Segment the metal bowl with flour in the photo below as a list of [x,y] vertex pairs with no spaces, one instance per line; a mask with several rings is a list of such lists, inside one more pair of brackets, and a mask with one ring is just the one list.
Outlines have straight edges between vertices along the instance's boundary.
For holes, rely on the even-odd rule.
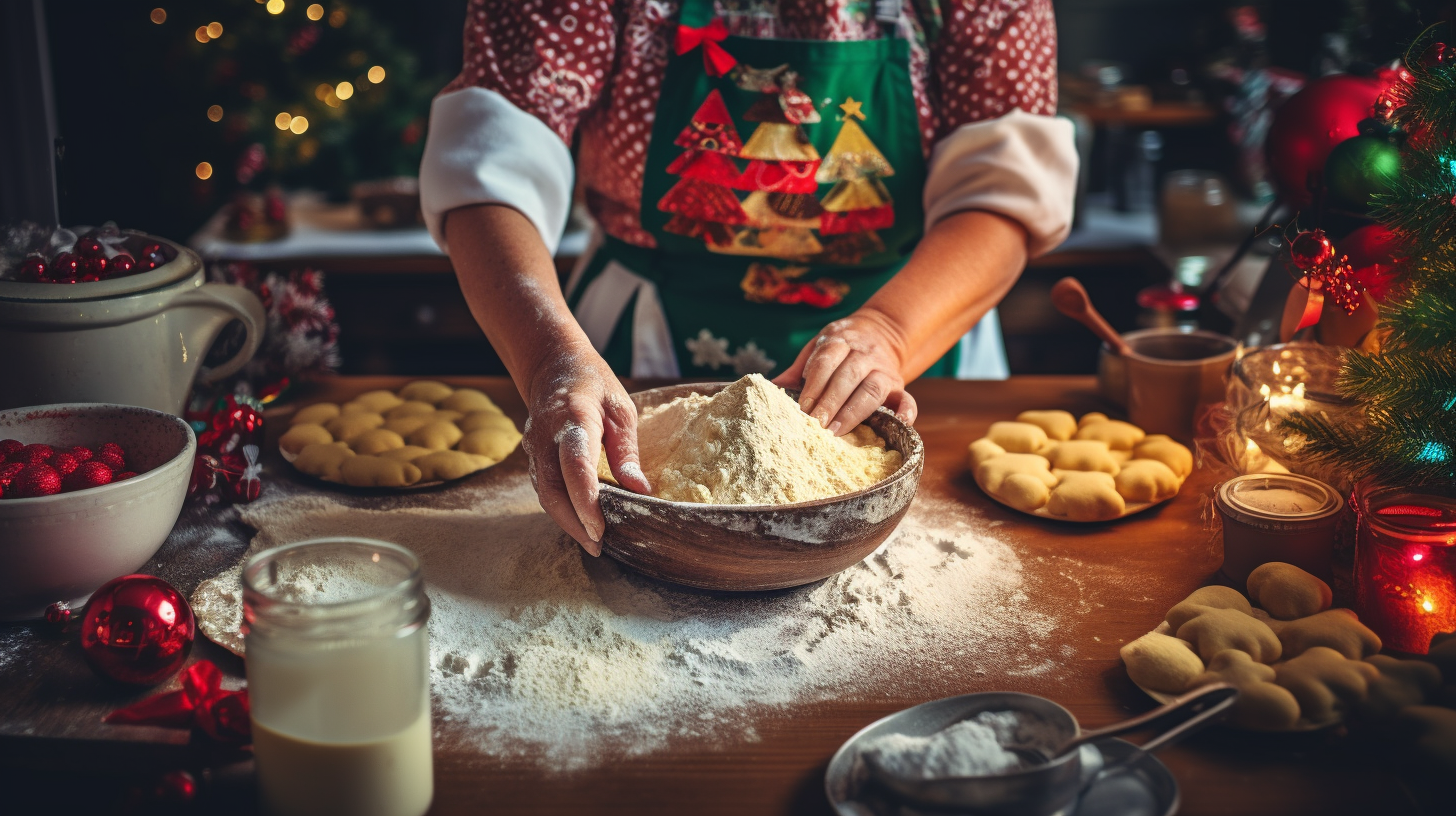
[[[732,505],[674,502],[635,493],[604,483],[599,497],[607,525],[601,542],[603,552],[635,570],[655,578],[704,589],[734,591],[763,591],[802,585],[829,577],[863,560],[890,536],[910,507],[924,467],[924,447],[917,432],[881,407],[864,422],[904,457],[901,467],[888,478],[861,490],[830,498],[784,505]],[[680,384],[631,394],[639,411],[694,393],[712,396],[731,383]]]

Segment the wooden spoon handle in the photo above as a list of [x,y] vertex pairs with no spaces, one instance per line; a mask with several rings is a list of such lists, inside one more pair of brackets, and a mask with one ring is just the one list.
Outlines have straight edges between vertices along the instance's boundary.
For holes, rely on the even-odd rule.
[[1051,291],[1051,298],[1054,306],[1063,314],[1081,323],[1111,347],[1115,353],[1121,356],[1131,355],[1131,348],[1091,304],[1089,296],[1082,284],[1073,277],[1064,277],[1055,284]]

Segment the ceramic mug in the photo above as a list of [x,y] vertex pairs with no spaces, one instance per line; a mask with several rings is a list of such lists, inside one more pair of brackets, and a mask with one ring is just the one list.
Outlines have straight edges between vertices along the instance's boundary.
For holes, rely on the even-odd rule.
[[181,245],[131,232],[127,241],[163,243],[172,259],[155,270],[99,282],[67,284],[0,282],[0,389],[0,409],[56,403],[95,402],[142,406],[181,416],[206,353],[223,328],[236,318],[247,332],[241,349],[228,361],[204,373],[200,382],[214,382],[239,370],[257,351],[265,328],[265,314],[259,298],[241,286],[205,282],[203,266],[197,255]]
[[1237,354],[1239,343],[1234,338],[1213,332],[1168,326],[1131,332],[1121,335],[1133,351],[1129,357],[1116,356],[1104,343],[1099,360],[1099,383],[1104,396],[1126,410],[1129,420],[1149,433],[1165,434],[1189,442],[1194,436],[1194,422],[1198,408],[1223,400],[1227,373]]

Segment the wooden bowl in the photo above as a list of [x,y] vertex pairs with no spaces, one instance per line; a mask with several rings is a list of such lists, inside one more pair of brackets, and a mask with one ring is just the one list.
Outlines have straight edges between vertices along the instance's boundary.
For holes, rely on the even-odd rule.
[[[732,591],[763,591],[802,585],[829,577],[861,561],[889,537],[912,503],[924,465],[924,445],[916,432],[882,407],[865,422],[903,456],[902,466],[889,477],[865,489],[837,497],[785,505],[715,505],[667,501],[602,484],[599,498],[607,525],[601,542],[604,553],[637,571],[658,579],[704,589]],[[713,395],[730,383],[704,383],[670,386],[631,394],[639,411],[693,393]]]

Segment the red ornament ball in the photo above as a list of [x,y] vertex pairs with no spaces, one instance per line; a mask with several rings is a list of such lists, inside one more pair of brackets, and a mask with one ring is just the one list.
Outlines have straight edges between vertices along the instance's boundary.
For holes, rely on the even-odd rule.
[[0,498],[7,497],[11,492],[11,486],[13,477],[28,466],[21,463],[7,463],[0,466]]
[[1359,134],[1358,122],[1372,116],[1375,101],[1393,80],[1337,74],[1311,81],[1303,90],[1291,97],[1276,111],[1266,141],[1266,149],[1270,173],[1282,200],[1296,207],[1307,207],[1313,200],[1313,191],[1321,187],[1326,160],[1336,145]]
[[108,261],[109,266],[112,276],[122,276],[130,274],[136,267],[136,262],[131,256],[123,253],[115,256]]
[[88,448],[81,446],[74,446],[67,452],[79,462],[84,462],[88,461],[94,457],[94,453]]
[[55,469],[63,477],[69,476],[82,463],[69,453],[57,453],[50,460],[48,464]]
[[47,281],[59,283],[71,283],[76,281],[80,273],[79,267],[80,258],[71,252],[62,252],[54,257],[48,267],[46,277]]
[[102,462],[93,460],[79,465],[74,470],[64,481],[64,487],[66,491],[82,490],[105,485],[113,482],[113,471]]
[[62,482],[60,474],[48,464],[27,464],[12,477],[6,496],[12,498],[32,498],[56,494],[61,491]]
[[191,804],[195,798],[198,786],[194,777],[185,770],[174,770],[161,775],[152,793],[155,800],[160,804],[173,807],[183,807]]
[[8,457],[8,461],[35,464],[46,462],[54,455],[54,451],[49,445],[37,443],[24,446],[13,454]]
[[154,685],[173,675],[186,662],[195,638],[195,619],[187,601],[174,587],[158,578],[146,575],[128,575],[114,579],[95,591],[84,610],[81,631],[81,646],[88,663],[103,677],[129,684]]
[[41,282],[47,278],[47,268],[43,258],[36,256],[28,256],[21,264],[18,271],[18,279],[25,282]]
[[104,256],[88,256],[80,257],[78,264],[78,277],[81,282],[93,282],[106,279],[109,275],[109,262]]
[[1323,265],[1334,257],[1333,244],[1323,230],[1302,231],[1291,243],[1291,259],[1296,267],[1304,271],[1309,271]]
[[73,611],[67,601],[60,601],[49,604],[44,612],[44,620],[50,626],[59,628],[70,622],[73,616]]
[[0,441],[0,461],[7,459],[16,452],[24,448],[26,444],[14,439],[5,439]]
[[100,463],[112,471],[119,471],[125,469],[124,456],[113,451],[103,450],[98,452],[92,460],[87,464]]

